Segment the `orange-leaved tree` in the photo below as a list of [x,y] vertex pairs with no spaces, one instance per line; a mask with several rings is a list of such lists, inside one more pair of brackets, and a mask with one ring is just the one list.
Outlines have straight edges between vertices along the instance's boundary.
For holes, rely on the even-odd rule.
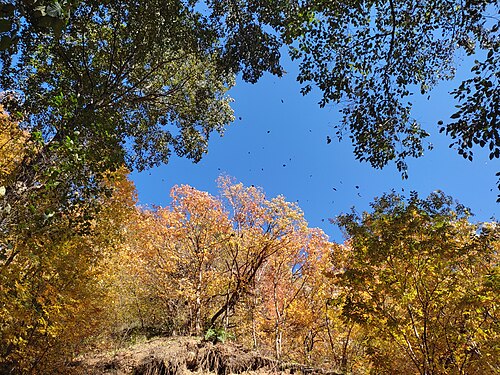
[[[216,197],[186,185],[174,187],[171,192],[172,201],[168,207],[141,211],[141,217],[145,224],[134,224],[137,240],[132,245],[136,258],[130,265],[141,281],[141,287],[137,286],[136,293],[141,296],[143,310],[147,309],[150,322],[168,332],[199,334],[208,329],[232,329],[243,337],[249,337],[256,347],[261,340],[259,330],[262,325],[262,319],[275,319],[274,336],[279,348],[279,341],[285,327],[284,317],[295,299],[312,276],[314,265],[328,247],[327,240],[322,233],[309,229],[301,211],[296,205],[288,202],[282,196],[267,200],[261,189],[244,186],[228,177],[222,177],[218,180],[222,196]],[[264,306],[264,300],[274,301],[273,316]],[[273,279],[275,283],[274,293],[268,287]],[[288,278],[286,282],[278,278],[286,274]]]
[[273,332],[275,356],[280,359],[285,352],[289,358],[297,360],[307,360],[311,355],[316,343],[322,340],[319,336],[323,326],[322,317],[322,301],[325,297],[324,292],[324,278],[322,274],[322,266],[329,257],[332,245],[325,234],[321,230],[308,228],[304,226],[290,234],[288,244],[280,251],[273,254],[266,265],[259,283],[260,292],[266,297],[262,299],[262,306],[263,312],[261,322],[263,331]]

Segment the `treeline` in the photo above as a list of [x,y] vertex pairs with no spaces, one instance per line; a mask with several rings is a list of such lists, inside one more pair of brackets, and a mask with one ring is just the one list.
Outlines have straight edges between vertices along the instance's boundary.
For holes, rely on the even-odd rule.
[[[393,193],[374,200],[371,212],[345,214],[334,220],[346,234],[345,244],[333,244],[320,229],[309,228],[299,207],[280,196],[269,200],[260,188],[246,187],[226,176],[219,179],[220,194],[216,197],[186,185],[172,187],[170,207],[138,208],[134,187],[123,168],[107,175],[94,199],[78,200],[78,192],[65,187],[64,171],[58,170],[58,179],[46,171],[39,171],[37,186],[23,186],[24,165],[36,155],[37,145],[4,113],[0,120],[0,188],[2,241],[0,245],[0,373],[60,373],[77,354],[116,347],[138,333],[146,335],[199,335],[211,340],[231,339],[283,360],[312,364],[345,373],[458,374],[492,374],[500,371],[499,291],[498,253],[500,245],[500,230],[497,223],[471,224],[469,211],[439,191],[422,200],[415,193],[406,199]],[[62,193],[72,191],[71,205],[58,211],[53,208]],[[7,191],[4,186],[16,186],[16,191]],[[45,181],[56,182],[47,188]]]

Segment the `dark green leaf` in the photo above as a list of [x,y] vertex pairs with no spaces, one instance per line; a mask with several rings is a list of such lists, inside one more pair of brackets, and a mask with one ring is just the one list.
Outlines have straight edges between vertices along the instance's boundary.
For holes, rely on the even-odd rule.
[[10,20],[2,19],[0,17],[0,32],[7,32],[11,30],[12,26],[12,24]]
[[5,50],[11,46],[12,42],[12,38],[10,38],[10,37],[5,35],[0,37],[0,51],[1,51]]

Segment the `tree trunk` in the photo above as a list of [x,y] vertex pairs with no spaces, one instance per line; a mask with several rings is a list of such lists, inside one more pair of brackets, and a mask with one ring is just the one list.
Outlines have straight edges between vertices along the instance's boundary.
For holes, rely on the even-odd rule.
[[198,276],[196,289],[195,310],[195,328],[195,334],[199,336],[202,332],[201,331],[201,291],[203,279],[203,269],[202,265],[200,265],[198,271]]

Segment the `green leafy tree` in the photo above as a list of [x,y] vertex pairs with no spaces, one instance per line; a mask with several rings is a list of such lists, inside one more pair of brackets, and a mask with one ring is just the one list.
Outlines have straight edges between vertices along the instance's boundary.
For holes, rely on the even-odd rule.
[[472,159],[472,148],[474,144],[484,145],[493,143],[491,158],[498,157],[499,136],[497,123],[499,82],[498,77],[499,35],[498,2],[489,0],[462,3],[440,1],[430,2],[385,0],[379,1],[331,2],[307,0],[300,2],[284,33],[292,58],[300,62],[299,82],[303,84],[302,92],[307,94],[315,83],[322,92],[321,107],[331,103],[346,103],[342,107],[343,119],[337,133],[340,137],[347,133],[352,140],[356,157],[379,169],[394,159],[398,168],[406,175],[406,157],[420,157],[426,149],[424,139],[429,135],[411,115],[412,96],[419,92],[425,96],[440,81],[455,78],[457,53],[473,54],[482,50],[485,57],[474,66],[475,78],[464,82],[453,94],[460,101],[459,110],[452,117],[455,121],[443,127],[457,145],[461,155]]
[[74,137],[72,131],[80,129],[86,145],[99,144],[101,152],[94,158],[105,161],[127,160],[139,167],[166,161],[172,152],[198,160],[206,150],[208,135],[232,121],[224,93],[238,72],[249,82],[256,82],[265,71],[281,76],[280,47],[287,46],[292,59],[299,61],[299,79],[304,95],[316,85],[324,95],[319,104],[342,103],[343,118],[338,135],[350,134],[356,157],[380,169],[392,160],[405,175],[407,157],[423,156],[428,132],[411,116],[412,96],[419,92],[425,96],[438,82],[454,78],[458,53],[478,54],[474,78],[465,81],[452,93],[459,101],[459,108],[449,124],[441,125],[465,158],[472,158],[473,145],[490,146],[490,158],[498,158],[498,70],[499,37],[498,2],[491,0],[469,2],[379,1],[329,2],[315,0],[262,2],[258,1],[196,1],[190,2],[161,0],[135,1],[11,1],[2,3],[4,18],[0,23],[0,34],[11,46],[3,50],[1,88],[21,93],[23,106],[30,115],[30,126],[38,129],[49,126],[44,136]]
[[[36,217],[48,213],[37,210],[40,191],[53,195],[49,212],[66,212],[77,204],[94,205],[97,197],[106,188],[102,180],[108,172],[115,170],[125,163],[130,168],[142,169],[167,162],[173,153],[198,162],[206,151],[210,135],[215,132],[221,134],[234,117],[226,91],[234,84],[234,75],[243,70],[245,79],[254,82],[266,71],[281,74],[277,38],[264,31],[264,19],[256,20],[249,16],[241,18],[240,10],[211,4],[212,16],[200,12],[197,3],[162,0],[133,1],[17,1],[1,2],[0,37],[10,39],[8,47],[0,49],[0,99],[7,111],[29,135],[33,146],[20,163],[16,174],[7,179],[3,201],[12,208],[34,207]],[[27,216],[18,211],[7,216],[0,213],[0,220],[8,227],[20,225],[16,218]],[[29,197],[19,195],[19,183],[32,193]],[[90,206],[85,221],[94,215]]]
[[[2,185],[5,189],[0,205],[11,209],[0,211],[0,222],[7,231],[0,235],[0,246],[9,246],[10,230],[25,228],[26,234],[46,229],[50,222],[66,214],[77,219],[88,229],[90,220],[98,207],[100,194],[106,191],[105,176],[125,163],[140,169],[166,161],[172,152],[198,160],[206,150],[207,141],[211,131],[221,131],[233,118],[225,92],[232,84],[232,76],[217,67],[217,55],[213,50],[214,34],[204,26],[201,14],[188,11],[187,5],[175,2],[110,2],[74,2],[63,32],[37,27],[30,15],[35,8],[58,3],[13,2],[14,8],[2,5],[12,11],[18,25],[18,43],[2,53],[1,95],[5,108],[21,129],[25,129],[29,138],[21,160]],[[71,215],[73,209],[82,213],[77,216]]]
[[370,356],[377,371],[393,373],[440,374],[444,373],[463,374],[491,374],[499,371],[499,333],[498,318],[499,292],[497,280],[498,268],[499,232],[497,223],[471,224],[468,220],[470,215],[464,207],[457,205],[442,193],[433,193],[426,199],[421,199],[414,193],[408,201],[394,194],[385,195],[372,204],[373,212],[360,216],[354,213],[339,217],[338,222],[348,235],[348,240],[342,256],[341,270],[335,278],[341,290],[338,298],[345,318],[355,322],[366,329],[371,338],[368,342]]
[[70,1],[40,0],[36,1],[30,0],[21,0],[19,1],[4,1],[0,3],[0,52],[5,51],[8,53],[13,53],[17,51],[18,43],[22,41],[24,29],[30,29],[31,32],[52,32],[60,34],[67,22],[75,1]]
[[[71,10],[67,9],[67,23],[63,31],[58,33],[35,27],[29,14],[40,11],[42,4],[29,5],[24,2],[16,2],[9,8],[19,24],[17,51],[3,53],[0,87],[10,93],[14,90],[21,96],[4,101],[11,113],[24,114],[22,125],[37,133],[48,144],[54,145],[68,138],[84,147],[82,152],[94,171],[115,168],[125,161],[131,167],[143,168],[167,162],[172,152],[198,161],[206,151],[209,136],[214,130],[220,133],[233,119],[226,91],[233,83],[233,76],[243,69],[245,78],[253,82],[266,71],[282,74],[277,59],[277,46],[252,19],[235,21],[234,11],[215,12],[210,19],[197,11],[194,4],[175,1],[83,1],[74,3]],[[220,26],[227,15],[227,25]]]

